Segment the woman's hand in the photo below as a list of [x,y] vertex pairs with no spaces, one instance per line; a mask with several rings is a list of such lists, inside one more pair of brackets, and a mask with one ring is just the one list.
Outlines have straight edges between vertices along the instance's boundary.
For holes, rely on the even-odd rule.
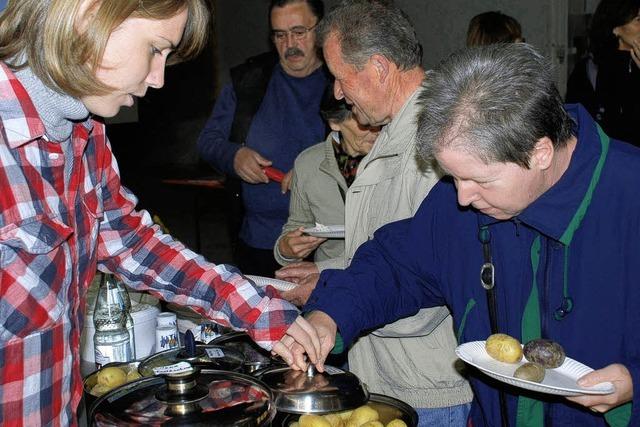
[[282,256],[288,258],[303,259],[316,249],[320,244],[327,240],[323,238],[305,235],[303,232],[304,227],[299,227],[299,228],[285,234],[279,241],[278,246],[279,251]]
[[320,339],[316,330],[309,322],[299,315],[295,322],[291,325],[282,339],[273,346],[272,352],[282,357],[284,361],[294,369],[299,370],[305,370],[307,366],[307,362],[304,354],[306,353],[311,363],[318,364],[321,347]]
[[582,387],[589,387],[607,381],[613,383],[615,390],[613,393],[606,395],[584,395],[571,397],[567,397],[568,400],[584,406],[595,412],[599,412],[603,413],[613,408],[633,400],[633,382],[630,374],[627,368],[621,364],[613,364],[603,368],[592,372],[584,376],[578,380],[578,385]]

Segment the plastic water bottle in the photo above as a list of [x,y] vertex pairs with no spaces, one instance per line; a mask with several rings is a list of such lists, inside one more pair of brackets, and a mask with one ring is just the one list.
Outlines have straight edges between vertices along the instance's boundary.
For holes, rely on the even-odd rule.
[[124,309],[126,320],[126,328],[129,334],[130,338],[130,343],[132,354],[132,359],[136,359],[136,352],[135,339],[134,324],[133,319],[131,313],[131,300],[125,284],[121,281],[112,276],[108,276],[106,281],[113,280],[116,285],[121,298],[124,305]]
[[126,328],[126,315],[123,302],[116,284],[113,280],[106,280],[104,274],[101,278],[100,286],[96,300],[93,316],[95,330],[94,339],[95,358],[96,366],[99,370],[105,364],[113,362],[126,362],[132,360],[132,353],[129,333]]

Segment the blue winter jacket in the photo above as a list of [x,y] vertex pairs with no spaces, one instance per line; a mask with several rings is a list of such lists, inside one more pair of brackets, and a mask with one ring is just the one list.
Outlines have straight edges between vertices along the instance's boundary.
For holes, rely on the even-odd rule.
[[[452,312],[459,343],[485,339],[491,334],[486,295],[480,283],[480,270],[484,261],[478,228],[487,224],[491,237],[491,249],[495,270],[499,330],[525,341],[539,336],[555,340],[563,346],[568,356],[596,369],[620,362],[630,370],[634,384],[634,401],[606,413],[610,425],[640,425],[640,226],[640,150],[626,143],[600,138],[596,124],[580,105],[566,107],[576,121],[577,144],[568,169],[558,182],[516,217],[506,221],[499,221],[457,204],[456,191],[451,179],[443,179],[428,195],[414,218],[392,223],[380,229],[372,240],[361,246],[349,269],[324,271],[305,310],[322,310],[334,318],[346,343],[355,339],[361,331],[377,327],[416,312],[423,307],[447,305]],[[499,388],[507,391],[510,426],[606,426],[605,417],[559,397],[527,393],[520,389],[508,388],[472,369],[470,374],[475,396],[470,415],[470,426],[500,426]]]

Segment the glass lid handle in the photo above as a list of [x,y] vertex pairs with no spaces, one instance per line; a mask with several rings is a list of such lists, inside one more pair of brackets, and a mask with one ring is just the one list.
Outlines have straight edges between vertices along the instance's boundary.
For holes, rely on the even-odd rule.
[[311,363],[309,363],[306,374],[308,378],[313,378],[316,374],[317,372],[315,366]]

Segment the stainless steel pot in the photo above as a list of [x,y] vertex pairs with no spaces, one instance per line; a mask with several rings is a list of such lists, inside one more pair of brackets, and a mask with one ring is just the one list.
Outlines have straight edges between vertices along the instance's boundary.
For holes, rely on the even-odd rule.
[[226,348],[230,348],[240,352],[244,357],[243,370],[245,373],[252,374],[259,370],[275,366],[280,367],[287,366],[282,360],[272,357],[268,351],[261,348],[251,339],[249,335],[243,332],[231,332],[220,336],[211,341],[210,344],[221,346]]
[[[415,410],[407,404],[397,399],[379,394],[371,393],[366,404],[376,410],[379,415],[379,421],[385,425],[395,419],[400,419],[410,427],[418,427],[418,416]],[[301,414],[290,414],[282,412],[278,412],[271,425],[274,427],[290,427],[294,422],[298,421]]]
[[323,415],[342,412],[355,409],[366,404],[377,411],[381,422],[385,425],[395,419],[400,419],[410,426],[418,426],[418,417],[416,411],[404,402],[393,398],[378,394],[369,394],[365,385],[353,374],[334,367],[325,365],[325,373],[318,373],[311,365],[307,372],[293,370],[288,367],[280,367],[268,368],[257,372],[256,376],[263,381],[273,392],[274,402],[278,412],[271,426],[278,427],[288,427],[300,418],[301,414],[310,414]]
[[154,376],[154,368],[172,365],[181,362],[187,362],[193,366],[203,369],[207,369],[231,371],[241,371],[244,363],[244,356],[238,351],[231,348],[227,348],[215,345],[200,344],[194,345],[194,350],[189,351],[185,348],[176,348],[157,353],[143,360],[139,365],[138,370],[142,376]]
[[[126,375],[134,370],[137,373],[139,361],[132,361],[130,362],[115,362],[104,365],[102,369],[94,371],[86,376],[83,381],[84,398],[86,407],[90,409],[93,404],[98,398],[107,393],[111,389],[101,390],[97,391],[95,387],[98,382],[98,374],[104,369],[115,367],[122,369]],[[130,382],[136,379],[134,378],[130,380],[128,375],[126,382]],[[114,389],[118,387],[111,387]]]
[[103,396],[96,401],[90,412],[91,426],[137,426],[160,425],[187,426],[269,426],[276,412],[271,392],[265,384],[254,377],[240,373],[211,370],[200,370],[188,366],[185,370],[164,375],[144,378],[125,385]]

